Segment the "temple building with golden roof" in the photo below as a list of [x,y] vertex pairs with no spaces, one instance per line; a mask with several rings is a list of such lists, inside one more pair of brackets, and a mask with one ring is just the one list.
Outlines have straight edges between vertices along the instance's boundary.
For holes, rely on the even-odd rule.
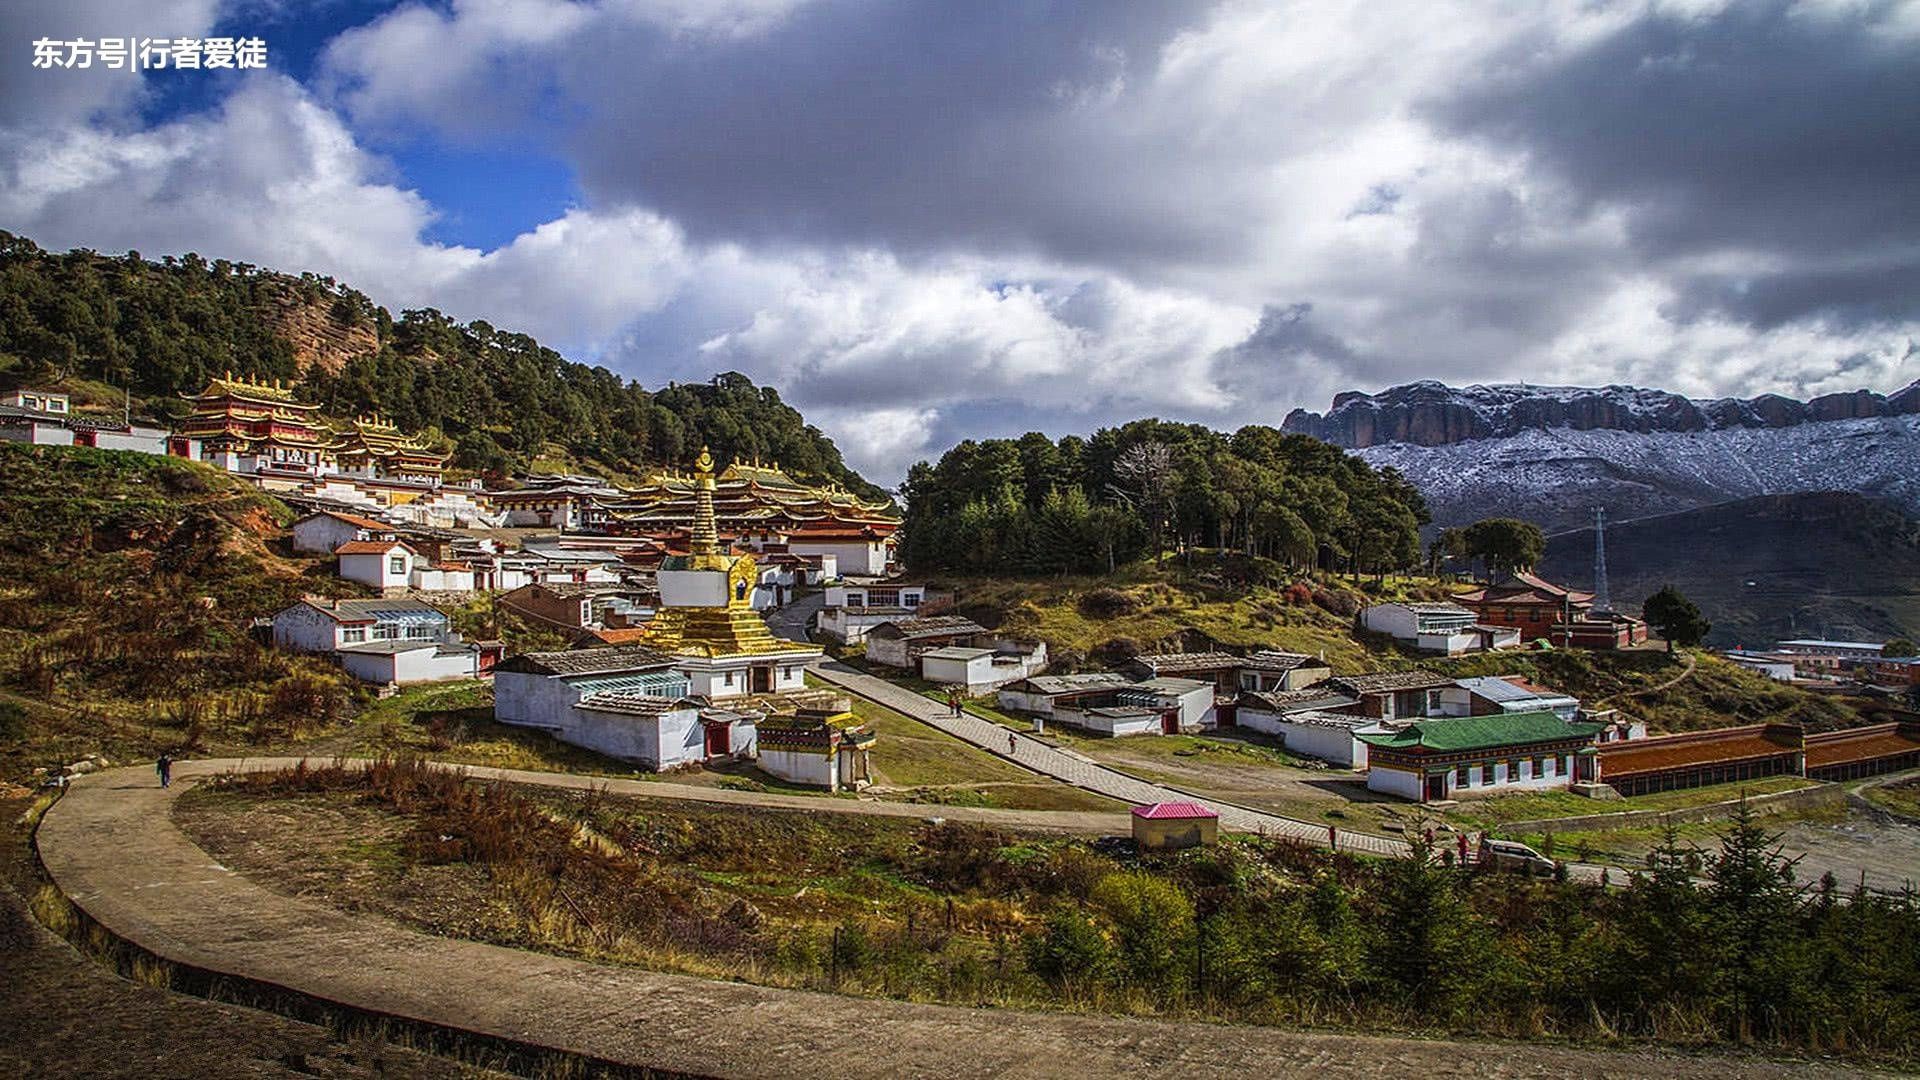
[[263,480],[307,481],[329,476],[344,476],[433,486],[439,484],[448,458],[380,416],[364,416],[337,427],[321,416],[317,405],[299,401],[284,380],[253,380],[228,373],[211,381],[202,393],[188,397],[191,415],[171,439],[170,452]]
[[703,449],[692,477],[692,512],[687,554],[668,556],[655,574],[661,602],[645,631],[644,644],[676,657],[676,668],[688,676],[690,692],[717,699],[804,689],[804,667],[823,656],[819,647],[776,637],[752,603],[759,576],[753,554],[727,552],[720,543],[715,513],[716,482],[711,454]]
[[[709,479],[715,530],[727,541],[767,555],[830,556],[843,574],[882,575],[893,562],[894,536],[902,520],[888,503],[868,501],[836,484],[812,485],[796,480],[777,465],[756,462],[736,462]],[[608,533],[645,536],[676,544],[694,525],[700,488],[697,473],[660,469],[636,487],[601,502]]]
[[389,420],[376,415],[357,417],[350,423],[338,429],[334,449],[341,474],[437,482],[444,474],[447,455],[437,453],[418,436],[403,432]]
[[332,470],[334,434],[319,416],[318,406],[298,401],[281,380],[255,381],[228,374],[212,380],[202,393],[187,397],[192,411],[173,439],[184,456],[193,456],[231,472],[253,474],[278,473],[291,476],[318,476]]

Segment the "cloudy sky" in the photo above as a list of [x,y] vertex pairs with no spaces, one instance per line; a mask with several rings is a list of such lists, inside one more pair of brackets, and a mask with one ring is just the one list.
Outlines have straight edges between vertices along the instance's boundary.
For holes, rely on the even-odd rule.
[[[335,275],[394,309],[427,306],[531,333],[574,358],[600,362],[651,385],[736,369],[777,387],[881,481],[966,436],[1079,431],[1147,414],[1236,426],[1411,379],[1656,385],[1695,395],[1898,389],[1920,371],[1920,2],[1358,2],[1042,3],[791,0],[472,0],[399,6],[348,0],[10,0],[0,11],[0,225],[51,247],[199,254]],[[264,37],[267,71],[134,73],[33,68],[35,38]]]

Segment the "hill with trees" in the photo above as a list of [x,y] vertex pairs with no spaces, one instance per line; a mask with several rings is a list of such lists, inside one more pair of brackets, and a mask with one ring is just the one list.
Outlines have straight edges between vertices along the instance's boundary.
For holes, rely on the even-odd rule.
[[603,367],[573,363],[531,337],[476,321],[462,324],[434,309],[406,310],[397,318],[342,282],[309,273],[298,276],[193,254],[150,261],[133,252],[111,258],[81,248],[61,255],[44,251],[26,238],[0,231],[0,385],[53,383],[74,390],[78,404],[121,405],[120,392],[129,390],[137,411],[166,422],[185,415],[181,395],[199,392],[211,377],[227,372],[292,382],[298,394],[336,417],[378,412],[408,429],[426,431],[452,450],[454,466],[479,472],[583,467],[621,475],[685,461],[706,444],[722,459],[772,459],[802,478],[840,483],[870,499],[886,494],[849,469],[830,440],[770,389],[736,373],[651,391]]
[[1085,437],[1029,433],[1019,438],[963,441],[935,462],[914,465],[903,489],[908,502],[902,555],[914,570],[1049,573],[1100,573],[1173,547],[1210,547],[1278,561],[1282,565],[1381,575],[1421,563],[1420,530],[1429,520],[1422,496],[1392,469],[1379,469],[1311,437],[1250,425],[1228,435],[1200,425],[1141,419]]

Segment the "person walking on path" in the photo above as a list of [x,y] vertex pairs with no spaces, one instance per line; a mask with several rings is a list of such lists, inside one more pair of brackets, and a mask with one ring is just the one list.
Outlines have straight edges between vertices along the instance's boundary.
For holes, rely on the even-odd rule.
[[156,759],[156,772],[160,785],[163,789],[169,787],[171,779],[172,758],[164,752]]
[[1008,735],[1008,756],[1015,756],[1017,749],[1017,736],[1010,732]]
[[957,718],[962,715],[962,706],[961,699],[957,691],[950,689],[947,694],[947,701],[951,717]]

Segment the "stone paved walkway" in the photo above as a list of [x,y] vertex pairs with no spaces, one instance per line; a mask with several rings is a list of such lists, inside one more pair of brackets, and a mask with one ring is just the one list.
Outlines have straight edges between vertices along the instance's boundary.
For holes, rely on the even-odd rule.
[[[1272,836],[1292,837],[1325,847],[1329,841],[1328,826],[1216,801],[1133,777],[967,713],[955,717],[940,703],[839,662],[827,661],[809,669],[818,677],[1029,769],[1094,792],[1137,805],[1165,801],[1201,802],[1219,813],[1222,827]],[[1339,850],[1378,856],[1405,857],[1411,852],[1407,844],[1397,839],[1343,830],[1338,833]]]
[[675,1074],[788,1079],[803,1072],[841,1077],[1038,1078],[1124,1075],[1134,1080],[1306,1074],[1327,1078],[1427,1075],[1780,1078],[1803,1075],[1809,1064],[1643,1050],[1612,1052],[1534,1044],[1424,1040],[859,999],[676,976],[438,937],[265,889],[215,863],[171,823],[169,804],[187,781],[215,770],[211,762],[185,762],[175,772],[182,782],[163,792],[145,766],[83,776],[45,816],[36,839],[41,858],[59,889],[108,930],[167,960],[405,1019]]

